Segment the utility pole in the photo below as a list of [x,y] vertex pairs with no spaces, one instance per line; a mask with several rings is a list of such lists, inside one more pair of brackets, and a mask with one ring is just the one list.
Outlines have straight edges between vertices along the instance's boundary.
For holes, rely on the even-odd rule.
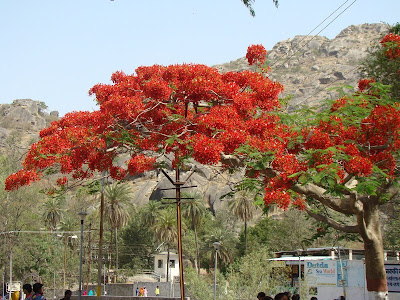
[[86,291],[88,291],[89,280],[90,276],[90,272],[91,254],[91,223],[89,223],[88,243],[88,251],[87,268],[88,266],[87,273],[87,278],[86,287]]
[[[175,187],[175,191],[176,195],[175,198],[163,198],[166,199],[171,199],[176,200],[177,210],[178,247],[179,268],[180,278],[180,288],[181,300],[184,300],[185,296],[184,285],[183,262],[182,238],[181,211],[181,200],[189,198],[181,198],[181,188],[188,188],[196,186],[181,187],[187,182],[194,172],[194,169],[185,181],[181,182],[180,179],[180,172],[177,166],[175,172],[175,182],[162,168],[161,171],[167,178]],[[169,265],[169,260],[167,263],[167,268]],[[168,189],[162,189],[165,190],[170,190]]]
[[98,273],[97,292],[97,299],[100,299],[101,294],[102,270],[102,252],[103,238],[104,208],[104,199],[105,171],[102,172],[101,187],[101,195],[100,216],[100,225],[99,240],[98,261]]

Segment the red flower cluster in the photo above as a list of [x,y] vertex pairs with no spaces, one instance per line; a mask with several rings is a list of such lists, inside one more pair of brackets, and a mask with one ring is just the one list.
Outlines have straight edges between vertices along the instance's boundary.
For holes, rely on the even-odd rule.
[[351,99],[345,96],[345,97],[340,98],[334,101],[333,105],[331,107],[331,111],[333,112],[338,110],[346,106]]
[[197,161],[203,164],[215,164],[219,162],[221,153],[223,151],[223,147],[222,143],[206,136],[207,135],[201,134],[196,134],[193,138],[194,143],[193,150],[193,158]]
[[391,151],[385,150],[370,156],[371,161],[382,170],[386,171],[390,176],[393,176],[396,168],[397,167],[395,158]]
[[128,170],[129,174],[134,175],[140,174],[150,170],[154,169],[154,165],[156,162],[156,158],[154,157],[148,157],[142,154],[140,154],[136,156],[132,158],[131,158],[128,164]]
[[370,84],[375,82],[375,79],[373,78],[371,79],[363,79],[359,81],[358,86],[359,90],[362,92],[363,92],[369,88],[370,88]]
[[252,45],[248,47],[246,57],[248,61],[249,65],[258,64],[256,65],[261,65],[265,63],[267,51],[265,50],[264,46],[260,45]]
[[126,178],[127,172],[126,170],[121,167],[114,166],[110,166],[109,169],[110,175],[113,179],[118,180],[122,180]]
[[295,199],[292,203],[292,205],[296,207],[300,210],[305,210],[306,208],[305,204],[305,200],[303,198],[299,197]]
[[65,177],[61,177],[63,178],[58,178],[57,181],[56,180],[58,186],[64,186],[67,182],[67,178]]
[[27,170],[22,169],[16,173],[9,176],[5,181],[5,190],[10,191],[16,190],[20,187],[27,185],[29,185],[33,182],[39,180],[39,178],[38,173]]
[[282,189],[276,190],[265,189],[264,202],[267,207],[268,206],[272,204],[276,204],[278,207],[286,210],[290,205],[291,203],[291,195],[286,191]]
[[391,33],[387,35],[381,40],[381,44],[385,49],[385,55],[390,59],[396,59],[400,58],[400,35]]
[[[314,128],[310,130],[304,130],[303,133],[304,141],[305,141],[303,145],[307,149],[325,149],[333,145],[332,144],[332,143],[330,135],[328,132],[325,132],[319,128]],[[326,124],[321,123],[321,127],[327,127]]]
[[367,158],[359,156],[355,156],[350,160],[348,161],[345,167],[346,171],[350,174],[353,174],[359,176],[369,176],[372,172],[373,165],[371,161]]

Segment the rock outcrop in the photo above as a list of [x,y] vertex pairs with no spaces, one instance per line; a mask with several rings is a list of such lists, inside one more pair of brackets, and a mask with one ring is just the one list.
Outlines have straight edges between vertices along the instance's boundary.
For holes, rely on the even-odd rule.
[[37,140],[39,131],[49,125],[51,121],[58,119],[58,112],[54,111],[50,113],[47,112],[47,106],[42,102],[29,99],[17,99],[12,102],[12,104],[0,104],[0,147],[3,145],[9,135],[13,132],[17,132],[20,137],[20,147],[28,147],[33,141]]

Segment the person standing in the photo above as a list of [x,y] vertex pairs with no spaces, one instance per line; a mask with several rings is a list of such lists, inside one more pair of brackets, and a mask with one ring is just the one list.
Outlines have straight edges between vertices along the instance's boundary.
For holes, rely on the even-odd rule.
[[266,296],[267,295],[263,292],[259,292],[257,296],[257,299],[260,300],[265,300]]
[[72,295],[72,291],[70,290],[66,290],[64,294],[64,298],[60,299],[63,300],[70,300]]
[[279,294],[275,295],[274,300],[289,300],[288,296],[284,293],[277,293]]
[[32,298],[32,300],[46,300],[46,299],[43,294],[43,284],[36,282],[33,286],[33,290],[34,294]]
[[148,296],[148,292],[146,286],[145,286],[143,290],[143,296],[146,297]]
[[160,294],[159,286],[157,286],[155,290],[155,296],[159,296]]
[[135,296],[139,296],[139,288],[137,287],[135,292]]
[[32,300],[33,295],[32,291],[32,287],[31,284],[24,284],[23,287],[23,291],[25,295],[25,300]]
[[141,287],[139,292],[139,296],[141,296],[142,297],[144,292],[143,287]]

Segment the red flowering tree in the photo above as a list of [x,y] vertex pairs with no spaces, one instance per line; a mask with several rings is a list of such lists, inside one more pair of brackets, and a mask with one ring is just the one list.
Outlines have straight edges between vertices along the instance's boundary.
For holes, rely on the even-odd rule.
[[[279,106],[278,95],[282,90],[281,85],[268,79],[264,74],[249,71],[220,74],[216,69],[201,65],[184,64],[182,65],[139,67],[132,76],[118,71],[112,75],[112,84],[97,84],[89,92],[95,96],[100,110],[93,112],[74,112],[67,115],[40,132],[40,140],[32,145],[24,161],[22,170],[8,177],[5,184],[7,190],[13,190],[37,180],[50,169],[53,174],[56,169],[61,176],[56,183],[62,186],[71,181],[81,181],[91,177],[98,172],[108,172],[113,179],[118,180],[162,166],[158,157],[172,153],[176,156],[172,166],[181,166],[189,157],[203,164],[216,164],[230,155],[241,145],[247,143],[261,149],[266,149],[274,145],[277,138],[285,139],[285,126],[278,124],[279,118],[269,114]],[[256,64],[265,58],[265,50],[258,45],[251,57]],[[123,164],[117,159],[121,157],[130,157]],[[102,234],[102,222],[100,222],[100,245]],[[102,256],[99,252],[100,261]]]
[[[379,207],[397,195],[398,191],[395,185],[398,180],[398,164],[400,144],[400,106],[394,99],[386,97],[377,84],[367,84],[373,81],[361,81],[359,86],[365,89],[351,96],[344,97],[332,102],[329,109],[321,113],[296,122],[299,126],[291,127],[293,139],[283,147],[274,149],[262,163],[253,167],[253,174],[260,176],[265,187],[265,205],[275,204],[284,209],[294,206],[306,211],[310,216],[338,230],[359,234],[364,243],[368,292],[379,294],[380,299],[385,299],[383,295],[387,292],[386,274],[384,266],[384,257],[379,214]],[[266,157],[265,153],[252,154],[255,156]],[[347,217],[338,218],[338,213]]]
[[390,95],[394,98],[400,98],[400,36],[398,32],[399,24],[397,27],[393,27],[393,32],[385,36],[377,46],[372,49],[370,53],[366,58],[362,65],[363,77],[374,78],[376,81],[385,84],[390,85]]
[[[268,144],[285,132],[277,123],[278,118],[268,114],[279,106],[278,95],[282,90],[281,85],[258,73],[248,71],[219,74],[217,70],[203,65],[183,65],[139,67],[134,75],[127,75],[119,71],[112,75],[112,84],[97,84],[89,92],[94,95],[101,109],[94,112],[71,112],[40,132],[40,140],[32,145],[23,163],[23,169],[15,174],[9,176],[6,182],[6,190],[12,190],[39,179],[47,168],[57,168],[62,177],[56,182],[62,185],[67,183],[66,174],[70,174],[68,180],[81,180],[92,177],[95,172],[108,171],[111,177],[117,180],[125,178],[127,174],[134,175],[157,167],[157,157],[170,153],[175,153],[174,166],[179,165],[187,158],[193,158],[203,164],[217,164],[223,155],[232,154],[238,146],[245,143],[254,144]],[[122,165],[116,163],[116,158],[122,155],[131,157]]]
[[[260,179],[265,188],[265,205],[274,204],[285,209],[292,205],[304,210],[312,217],[338,230],[359,234],[364,242],[367,286],[368,290],[377,299],[387,299],[387,286],[379,212],[379,207],[398,195],[397,183],[399,178],[400,112],[399,98],[395,96],[398,91],[395,85],[400,81],[396,76],[393,82],[388,76],[385,82],[396,84],[392,86],[385,86],[373,79],[364,79],[359,82],[359,91],[353,95],[340,98],[328,104],[328,108],[316,114],[298,116],[291,120],[290,133],[290,141],[286,144],[277,139],[278,145],[271,152],[250,151],[252,159],[248,160],[249,175]],[[381,53],[385,58],[385,63],[390,64],[390,74],[398,76],[400,38],[389,33],[381,42]],[[338,215],[347,216],[338,219]]]

